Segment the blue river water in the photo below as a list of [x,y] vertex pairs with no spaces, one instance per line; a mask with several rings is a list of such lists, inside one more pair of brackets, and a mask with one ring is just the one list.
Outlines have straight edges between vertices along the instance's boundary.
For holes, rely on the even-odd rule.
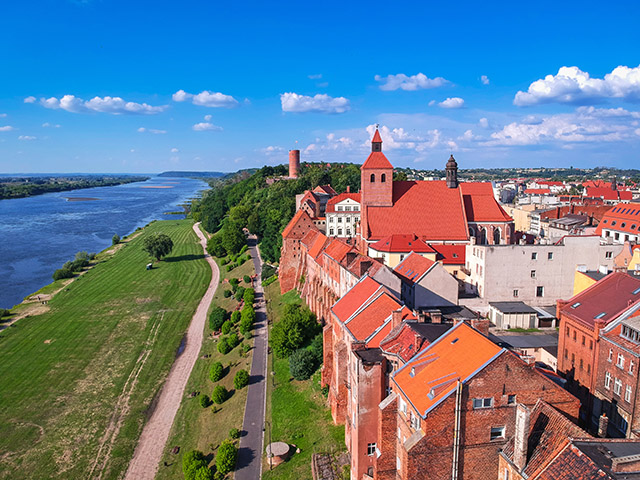
[[[9,308],[21,302],[25,297],[52,282],[52,273],[79,251],[98,252],[111,245],[113,234],[124,236],[154,220],[184,218],[176,215],[166,215],[167,212],[181,211],[180,205],[209,187],[203,181],[185,178],[153,177],[146,181],[116,186],[94,188],[52,193],[20,199],[0,200],[0,308]],[[80,201],[67,200],[76,198]]]

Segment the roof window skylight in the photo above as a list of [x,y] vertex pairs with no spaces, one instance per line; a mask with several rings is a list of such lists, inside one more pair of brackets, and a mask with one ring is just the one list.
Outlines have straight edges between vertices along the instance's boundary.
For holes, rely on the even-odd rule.
[[598,319],[599,319],[603,318],[606,314],[606,312],[602,312],[600,313],[593,318]]

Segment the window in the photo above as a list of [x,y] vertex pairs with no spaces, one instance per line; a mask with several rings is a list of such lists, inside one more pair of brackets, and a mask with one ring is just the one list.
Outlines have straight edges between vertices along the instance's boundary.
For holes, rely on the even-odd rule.
[[611,251],[607,251],[606,253],[605,251],[605,258],[610,259],[612,258],[612,253]]
[[347,216],[345,219],[345,221],[346,223],[350,223],[351,221],[351,217]]
[[388,386],[386,388],[386,396],[389,396],[392,392],[392,387]]
[[627,385],[625,391],[625,401],[630,402],[631,400],[632,389],[630,385]]
[[330,228],[329,233],[329,235],[334,235],[334,229],[332,228]]
[[573,334],[573,340],[575,343],[576,339],[576,332],[574,329]]
[[339,223],[342,223],[343,219],[343,218],[339,216],[337,219],[338,224]]
[[571,362],[573,366],[575,363],[575,355],[573,352],[571,356]]
[[508,397],[507,404],[512,405],[516,403],[516,395],[514,394],[509,394]]
[[342,236],[342,228],[338,228],[338,236]]
[[349,237],[351,235],[351,231],[350,228],[348,228],[346,229],[346,233]]
[[568,358],[568,351],[566,348],[564,351],[564,357],[565,359]]
[[622,354],[618,354],[617,356],[617,360],[616,365],[617,366],[623,369],[624,369],[624,361],[625,363],[624,357]]
[[543,297],[544,295],[544,287],[542,286],[538,286],[536,290],[536,296],[539,297]]
[[590,374],[590,369],[591,371],[590,365],[591,364],[587,364],[587,374]]
[[490,408],[493,406],[493,400],[492,396],[487,398],[474,398],[473,401],[473,408],[475,409]]
[[351,211],[351,206],[345,206],[344,209],[346,211]]
[[531,258],[532,260],[536,260],[537,258],[537,252],[532,252],[531,254]]
[[329,218],[329,223],[333,223],[334,222],[334,218],[335,217],[331,216]]
[[376,448],[376,443],[368,443],[367,448],[367,454],[368,456],[372,456],[375,454]]
[[582,335],[582,345],[585,345],[585,342],[586,340],[584,335]]
[[343,207],[341,206],[337,206],[337,211],[343,211]]
[[383,173],[381,176],[381,181],[382,183],[386,182],[386,174]]
[[410,422],[411,426],[414,430],[419,430],[420,426],[420,419],[411,412],[410,418]]
[[531,270],[530,274],[531,278],[536,278],[536,272],[535,270]]
[[548,252],[548,260],[552,260],[553,258],[553,252]]
[[406,416],[407,412],[407,406],[406,402],[404,402],[401,398],[400,403],[400,408],[401,412],[403,412]]
[[632,360],[631,359],[629,369],[629,373],[632,374],[634,373],[634,361]]
[[492,441],[497,440],[504,439],[505,435],[505,427],[503,426],[501,427],[493,427],[491,428],[490,439]]
[[370,181],[371,183],[375,183],[375,174],[372,173],[370,176]]
[[606,390],[610,389],[611,379],[611,374],[608,372],[606,372],[605,377],[604,386]]
[[404,254],[400,254],[400,261],[404,260],[405,255]]
[[613,351],[611,348],[609,351],[608,358],[608,362],[612,362],[613,355]]
[[615,377],[614,384],[614,394],[619,395],[621,394],[622,385],[622,381],[620,379],[616,378]]
[[593,350],[593,340],[590,340],[589,349],[592,350]]
[[518,297],[519,294],[519,290],[518,289],[514,289],[513,292],[513,297]]
[[580,359],[579,367],[581,371],[582,370],[584,369],[583,360],[584,359]]
[[569,337],[570,335],[570,329],[567,325],[566,330],[566,336]]

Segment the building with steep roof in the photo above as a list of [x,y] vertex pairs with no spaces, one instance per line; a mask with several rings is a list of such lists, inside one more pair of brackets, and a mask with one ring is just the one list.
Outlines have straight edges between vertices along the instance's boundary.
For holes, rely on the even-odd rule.
[[430,307],[440,307],[458,305],[458,281],[446,271],[444,267],[439,263],[424,257],[412,251],[406,258],[395,267],[394,272],[402,280],[401,295],[402,301],[411,309]]
[[380,420],[378,434],[380,452],[374,466],[376,480],[461,478],[468,479],[498,478],[498,452],[514,433],[517,403],[532,406],[541,398],[573,419],[578,413],[578,402],[573,396],[523,362],[519,357],[499,347],[465,323],[459,323],[421,351],[391,376],[393,393],[380,403]]
[[326,208],[327,235],[332,236],[349,239],[355,236],[357,227],[360,221],[360,193],[351,193],[349,187],[347,187],[347,192],[335,196],[328,201]]
[[640,238],[640,204],[636,203],[630,203],[626,204],[621,204],[613,207],[606,213],[596,229],[596,234],[601,236],[605,239],[617,244],[621,244],[626,241],[631,242],[639,242]]

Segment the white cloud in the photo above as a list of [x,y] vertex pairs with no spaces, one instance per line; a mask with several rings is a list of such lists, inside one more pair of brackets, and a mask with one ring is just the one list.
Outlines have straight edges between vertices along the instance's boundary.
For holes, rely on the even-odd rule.
[[590,77],[589,73],[581,71],[578,67],[560,67],[557,75],[548,75],[543,79],[536,80],[528,88],[527,92],[518,91],[513,102],[516,106],[525,106],[546,103],[556,103],[583,104],[600,101],[610,98],[618,98],[630,101],[640,101],[640,66],[633,68],[625,66],[618,66],[612,72],[605,75],[602,79]]
[[72,95],[65,95],[59,99],[55,97],[47,98],[40,98],[40,104],[46,108],[55,109],[62,109],[74,113],[85,113],[96,112],[107,113],[115,115],[124,114],[134,114],[149,115],[162,113],[168,106],[153,106],[143,103],[128,102],[119,97],[99,97],[97,96],[87,101]]
[[442,108],[444,108],[453,109],[460,108],[464,106],[464,101],[462,98],[458,97],[451,97],[437,104]]
[[490,81],[488,77],[489,76],[483,75],[480,78],[482,84],[487,85],[489,85]]
[[432,106],[436,105],[437,102],[435,100],[431,100],[430,102],[429,100],[428,106]]
[[0,113],[0,118],[4,118],[8,116],[7,115],[6,113]]
[[178,153],[179,151],[179,149],[174,147],[174,148],[171,149],[171,153]]
[[140,127],[136,130],[141,133],[142,133],[146,132],[154,134],[166,134],[167,132],[166,130],[154,129],[149,129],[144,127]]
[[180,90],[172,95],[172,99],[177,102],[190,101],[196,105],[215,108],[223,107],[226,108],[230,108],[238,106],[239,102],[234,97],[217,92],[203,91],[198,94],[192,94],[188,93],[183,90]]
[[37,138],[34,136],[24,135],[20,135],[18,138],[19,140],[24,141],[29,141],[34,140]]
[[6,132],[11,131],[15,129],[13,126],[7,125],[5,126],[0,127],[0,132]]
[[378,75],[374,77],[377,82],[381,82],[380,89],[382,90],[389,91],[401,89],[407,91],[412,91],[424,89],[428,89],[440,87],[449,84],[450,82],[442,77],[437,77],[432,79],[421,73],[410,76],[401,73],[394,75],[389,75],[385,77]]
[[281,153],[285,151],[286,150],[282,147],[278,146],[268,146],[266,147],[261,149],[260,151],[265,154],[268,155],[272,155]]
[[322,79],[322,74],[310,74],[312,75],[308,75],[308,78],[313,80],[317,80]]
[[193,125],[192,129],[195,131],[219,131],[223,130],[221,126],[217,126],[208,122],[202,122],[194,125]]
[[478,125],[483,128],[487,128],[489,127],[489,123],[487,118],[483,117],[478,121]]
[[29,96],[24,99],[24,103],[35,103],[36,99],[34,96]]
[[350,101],[344,97],[339,97],[335,98],[325,94],[318,94],[312,97],[289,92],[280,95],[282,108],[283,112],[311,112],[333,114],[347,112],[350,108]]
[[208,122],[211,121],[212,117],[212,115],[208,114],[210,115],[205,115],[204,118],[204,120]]
[[56,124],[52,124],[48,122],[46,122],[42,124],[43,129],[44,128],[60,128],[61,126],[62,125]]

